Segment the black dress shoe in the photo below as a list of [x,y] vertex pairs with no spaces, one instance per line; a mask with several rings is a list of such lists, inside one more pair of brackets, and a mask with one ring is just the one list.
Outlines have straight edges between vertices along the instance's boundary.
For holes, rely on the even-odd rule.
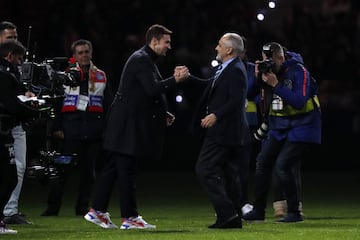
[[217,221],[217,222],[209,226],[208,227],[208,228],[213,229],[219,229],[236,228],[242,228],[242,224],[241,217],[237,215],[235,215],[229,218],[224,221],[220,222]]
[[260,212],[254,209],[253,210],[242,216],[242,219],[246,220],[244,221],[260,222],[264,222],[265,218],[265,213],[264,211]]
[[15,214],[11,216],[5,216],[4,218],[4,222],[7,224],[31,224],[31,222],[30,222],[24,218],[24,217],[19,214]]
[[302,222],[303,220],[303,218],[300,213],[288,213],[286,217],[281,218],[275,221],[278,223],[287,223]]
[[27,216],[23,213],[19,212],[18,215],[25,218]]

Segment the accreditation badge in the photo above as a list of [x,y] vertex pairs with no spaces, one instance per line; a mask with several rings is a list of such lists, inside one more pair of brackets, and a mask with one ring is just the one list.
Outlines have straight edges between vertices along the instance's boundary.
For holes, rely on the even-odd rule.
[[87,106],[88,106],[89,101],[89,97],[84,95],[80,95],[78,101],[77,106],[77,110],[82,111],[86,111]]

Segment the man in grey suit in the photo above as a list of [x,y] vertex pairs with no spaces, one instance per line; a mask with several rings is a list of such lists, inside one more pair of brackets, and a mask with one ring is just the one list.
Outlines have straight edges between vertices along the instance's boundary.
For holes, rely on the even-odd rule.
[[167,105],[164,93],[175,88],[177,83],[181,82],[189,76],[188,69],[184,66],[175,67],[174,75],[166,79],[162,78],[156,65],[158,57],[164,56],[171,47],[171,31],[163,26],[156,24],[148,29],[145,37],[146,45],[133,53],[127,61],[123,69],[118,90],[107,114],[104,135],[104,149],[109,152],[109,156],[105,163],[102,173],[98,181],[94,196],[92,207],[83,218],[104,228],[118,228],[111,221],[107,211],[112,187],[116,178],[118,178],[120,195],[120,203],[122,223],[120,229],[132,229],[155,228],[155,226],[148,223],[140,216],[137,210],[135,187],[135,179],[137,162],[138,158],[155,159],[161,157],[162,146],[165,134],[165,128],[173,123],[175,117],[167,111]]
[[209,226],[209,228],[242,228],[241,215],[240,217],[242,201],[241,178],[239,175],[244,153],[244,146],[250,142],[250,135],[245,113],[245,104],[247,84],[247,77],[246,70],[243,63],[239,57],[243,49],[243,40],[237,33],[226,33],[220,39],[215,49],[217,52],[217,60],[221,62],[213,78],[209,79],[200,103],[201,108],[198,112],[197,124],[204,130],[204,137],[198,160],[196,164],[196,173],[208,194],[216,213],[217,219],[215,223]]

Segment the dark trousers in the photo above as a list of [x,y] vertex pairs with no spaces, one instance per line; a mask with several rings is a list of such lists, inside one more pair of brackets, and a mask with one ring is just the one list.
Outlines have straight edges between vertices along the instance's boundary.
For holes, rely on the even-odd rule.
[[136,157],[132,156],[125,155],[117,153],[109,153],[108,159],[106,158],[103,169],[97,181],[95,190],[94,195],[92,207],[96,210],[104,212],[108,212],[108,207],[112,191],[115,181],[118,180],[119,200],[121,215],[122,218],[126,218],[134,216],[138,216],[136,197],[136,188],[135,181],[136,173],[137,161]]
[[12,140],[7,141],[8,136],[0,135],[0,192],[0,221],[2,221],[4,217],[3,212],[5,206],[9,200],[11,195],[17,184],[18,179],[17,174],[17,170],[15,161],[14,156],[10,154],[15,150],[12,149]]
[[272,180],[273,168],[279,180],[287,201],[288,209],[288,213],[299,213],[298,206],[299,208],[299,197],[296,180],[293,170],[295,166],[300,163],[310,144],[302,143],[289,142],[285,139],[280,142],[271,136],[269,138],[265,141],[257,158],[255,178],[255,198],[256,198],[254,206],[255,210],[261,213],[265,211],[268,191]]
[[[272,181],[273,191],[273,196],[274,202],[279,201],[285,200],[285,194],[283,189],[279,178],[278,175],[274,174],[273,177]],[[302,185],[301,166],[301,161],[298,162],[298,163],[294,165],[293,169],[293,173],[295,178],[297,191],[299,197],[299,201],[301,201],[301,193]]]
[[[99,156],[101,148],[101,143],[96,140],[65,140],[63,143],[63,147],[62,154],[71,154],[75,153],[79,156],[76,157],[77,164],[75,169],[80,172],[78,178],[80,183],[71,183],[74,184],[79,184],[78,190],[78,194],[75,209],[76,214],[86,213],[88,209],[90,200],[93,192],[93,188],[95,177],[95,166]],[[59,178],[54,179],[50,181],[50,190],[47,202],[48,204],[48,209],[54,212],[58,212],[60,209],[63,195],[66,183],[69,175],[70,169],[64,169],[62,173]]]
[[195,167],[196,173],[202,185],[203,185],[207,192],[217,215],[218,221],[223,221],[236,214],[241,212],[242,200],[243,202],[242,195],[240,171],[241,163],[243,155],[243,148],[238,146],[234,147],[220,145],[208,138],[205,138],[202,146],[198,160]]

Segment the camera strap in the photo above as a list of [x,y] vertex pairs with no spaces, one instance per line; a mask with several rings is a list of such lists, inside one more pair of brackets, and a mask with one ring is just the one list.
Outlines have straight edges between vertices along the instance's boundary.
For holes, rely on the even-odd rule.
[[266,120],[269,113],[271,102],[272,104],[273,93],[272,89],[268,88],[270,87],[266,87],[264,88],[260,88],[260,113],[263,121]]

